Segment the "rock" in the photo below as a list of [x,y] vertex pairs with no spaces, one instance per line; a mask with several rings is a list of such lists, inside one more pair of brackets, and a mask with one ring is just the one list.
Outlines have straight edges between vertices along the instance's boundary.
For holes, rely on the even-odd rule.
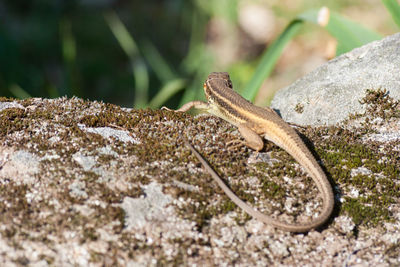
[[346,119],[349,114],[363,112],[364,108],[359,101],[366,95],[366,89],[386,89],[394,99],[400,99],[400,32],[379,41],[376,41],[355,49],[332,60],[318,68],[289,86],[277,92],[271,103],[271,107],[278,111],[284,120],[290,122],[302,125],[333,125]]
[[24,107],[18,103],[14,101],[12,102],[0,102],[0,111],[5,110],[3,109],[13,108],[17,108],[24,109]]
[[[0,266],[174,266],[339,266],[348,260],[348,265],[400,265],[398,240],[400,229],[400,178],[398,174],[400,153],[400,138],[376,138],[376,134],[385,135],[398,132],[400,125],[400,113],[395,104],[382,106],[378,113],[384,117],[372,119],[367,127],[350,130],[337,127],[298,127],[298,131],[308,138],[318,150],[319,157],[334,185],[337,202],[337,211],[322,229],[303,234],[293,234],[278,230],[249,217],[227,198],[184,145],[186,137],[205,156],[234,191],[260,211],[291,223],[310,219],[320,212],[322,202],[316,187],[287,153],[269,144],[268,153],[255,153],[242,146],[226,146],[229,142],[240,139],[239,132],[222,120],[205,115],[196,117],[162,110],[144,110],[126,109],[113,105],[83,100],[76,98],[10,100],[2,98],[0,102]],[[379,103],[391,103],[382,93],[375,93]],[[363,250],[354,250],[356,245]]]

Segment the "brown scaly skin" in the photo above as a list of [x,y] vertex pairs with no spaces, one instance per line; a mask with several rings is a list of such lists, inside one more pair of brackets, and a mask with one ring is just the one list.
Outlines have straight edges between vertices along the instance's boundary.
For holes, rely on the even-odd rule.
[[293,224],[285,223],[263,214],[255,210],[236,196],[226,185],[196,150],[187,141],[187,145],[232,201],[250,215],[267,224],[272,225],[280,229],[292,232],[305,232],[318,227],[325,223],[331,215],[334,205],[334,197],[331,185],[322,169],[296,132],[271,109],[267,108],[257,107],[242,97],[233,90],[231,81],[228,73],[224,72],[213,72],[208,77],[204,84],[204,90],[208,102],[196,101],[190,102],[184,105],[175,112],[185,112],[192,108],[197,108],[219,117],[238,127],[239,131],[245,140],[247,146],[257,151],[261,150],[264,144],[260,135],[287,151],[290,155],[304,167],[316,184],[323,199],[323,206],[322,213],[315,219],[306,223]]

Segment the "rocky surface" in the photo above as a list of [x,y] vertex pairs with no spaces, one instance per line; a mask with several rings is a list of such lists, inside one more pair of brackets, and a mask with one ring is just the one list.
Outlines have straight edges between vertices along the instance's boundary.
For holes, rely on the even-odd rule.
[[350,114],[364,112],[364,107],[358,101],[364,96],[367,89],[377,90],[378,89],[386,89],[393,99],[400,99],[400,32],[381,40],[373,42],[353,50],[334,59],[323,65],[307,75],[298,80],[289,86],[277,92],[270,106],[278,111],[284,120],[302,125],[333,125],[346,119]]
[[305,141],[318,156],[334,186],[336,201],[335,211],[330,221],[321,229],[302,234],[292,234],[275,229],[247,216],[226,197],[184,145],[182,136],[186,136],[209,161],[238,195],[262,211],[283,220],[295,222],[312,218],[321,208],[321,200],[315,187],[299,165],[284,152],[271,144],[267,144],[265,150],[257,154],[243,146],[225,145],[241,137],[236,129],[223,121],[206,115],[195,116],[164,111],[123,109],[114,105],[85,101],[75,98],[13,100],[0,98],[0,266],[150,266],[163,265],[232,266],[363,266],[367,265],[388,266],[400,265],[400,134],[399,103],[392,100],[383,91],[372,91],[363,99],[365,114],[354,115],[345,125],[330,127],[297,127]]

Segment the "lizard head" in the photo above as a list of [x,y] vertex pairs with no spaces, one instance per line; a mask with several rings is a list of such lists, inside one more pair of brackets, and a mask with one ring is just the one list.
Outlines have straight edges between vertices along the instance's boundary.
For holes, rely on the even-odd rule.
[[233,90],[233,86],[228,73],[226,72],[213,72],[208,75],[208,77],[203,86],[205,94],[205,95],[208,101],[212,100],[213,92],[216,90],[223,88],[228,88]]

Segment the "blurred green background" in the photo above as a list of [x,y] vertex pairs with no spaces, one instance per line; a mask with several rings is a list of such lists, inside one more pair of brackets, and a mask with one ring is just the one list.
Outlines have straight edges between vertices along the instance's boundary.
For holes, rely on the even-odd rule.
[[[140,108],[149,106],[155,108],[165,105],[173,108],[193,99],[204,99],[202,85],[210,71],[229,71],[236,89],[244,88],[254,76],[263,54],[282,33],[287,25],[300,15],[310,10],[327,6],[329,10],[358,23],[378,34],[372,39],[395,33],[399,29],[382,1],[364,0],[355,1],[335,0],[322,1],[312,0],[268,0],[263,1],[237,0],[135,0],[129,1],[119,0],[39,0],[35,1],[21,0],[1,0],[0,8],[0,96],[23,98],[30,97],[43,97],[50,98],[64,96],[109,102],[128,107]],[[260,89],[257,93],[256,103],[266,105],[276,90],[285,86],[337,55],[337,40],[325,29],[310,23],[303,26],[293,40],[283,47],[268,79],[264,72]]]

